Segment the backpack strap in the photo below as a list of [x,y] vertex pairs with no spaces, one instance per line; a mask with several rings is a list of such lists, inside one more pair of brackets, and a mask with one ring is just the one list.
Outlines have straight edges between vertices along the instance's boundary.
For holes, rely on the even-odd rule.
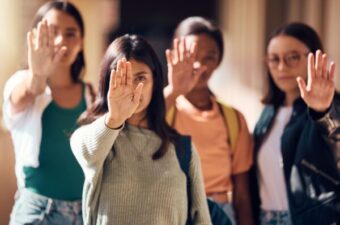
[[[235,150],[236,145],[241,126],[238,112],[232,107],[228,105],[218,102],[218,105],[224,119],[225,124],[228,134],[228,140],[227,140],[231,147],[232,151]],[[166,115],[166,120],[170,126],[173,126],[175,122],[175,119],[177,111],[175,106],[172,106],[168,111]]]
[[188,136],[180,136],[175,146],[176,148],[176,155],[179,162],[179,164],[186,177],[187,189],[188,212],[188,216],[187,218],[186,225],[188,225],[192,224],[192,219],[190,213],[191,205],[191,184],[189,171],[190,169],[190,162],[192,153],[191,146],[191,138]]
[[237,141],[240,131],[240,121],[238,112],[232,107],[218,102],[219,107],[223,117],[224,117],[224,120],[225,124],[228,134],[228,142],[230,145],[233,153],[236,147]]
[[[176,155],[180,165],[181,169],[184,173],[186,177],[187,185],[187,191],[188,211],[188,215],[186,225],[192,225],[192,219],[190,214],[192,202],[191,195],[191,184],[189,171],[190,169],[190,162],[192,154],[191,143],[191,138],[188,136],[180,136],[180,137],[176,144]],[[217,203],[207,198],[207,200],[209,211],[213,225],[231,225],[229,217]]]
[[173,106],[167,111],[166,116],[166,120],[170,127],[171,125],[173,128],[175,121],[176,113],[177,111],[175,106]]

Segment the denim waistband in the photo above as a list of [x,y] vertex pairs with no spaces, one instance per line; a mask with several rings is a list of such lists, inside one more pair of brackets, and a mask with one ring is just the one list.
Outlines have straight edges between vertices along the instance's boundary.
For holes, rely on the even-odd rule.
[[67,201],[56,199],[50,198],[33,192],[24,188],[18,191],[18,193],[20,198],[26,198],[33,199],[40,202],[45,205],[46,205],[46,211],[55,210],[59,211],[76,213],[76,214],[80,213],[82,208],[82,204],[81,200],[71,201]]

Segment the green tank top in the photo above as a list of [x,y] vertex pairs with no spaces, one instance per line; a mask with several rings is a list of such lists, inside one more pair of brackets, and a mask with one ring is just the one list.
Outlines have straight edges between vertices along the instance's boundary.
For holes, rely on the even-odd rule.
[[[26,188],[34,192],[51,198],[69,201],[77,200],[81,199],[84,180],[84,175],[81,168],[71,150],[70,143],[70,137],[73,131],[78,127],[77,120],[81,113],[86,110],[86,103],[83,91],[83,96],[80,102],[76,107],[69,109],[62,108],[53,101],[47,106],[42,115],[42,138],[40,147],[39,164],[39,168],[28,167],[24,167],[25,179],[25,184]],[[83,84],[83,90],[86,89]]]

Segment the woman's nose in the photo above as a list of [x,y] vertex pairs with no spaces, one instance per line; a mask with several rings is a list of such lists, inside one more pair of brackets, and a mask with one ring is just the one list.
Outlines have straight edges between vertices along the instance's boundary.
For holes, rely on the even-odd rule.
[[279,70],[283,70],[286,66],[287,68],[287,66],[284,59],[280,59],[280,61],[278,63],[277,69]]

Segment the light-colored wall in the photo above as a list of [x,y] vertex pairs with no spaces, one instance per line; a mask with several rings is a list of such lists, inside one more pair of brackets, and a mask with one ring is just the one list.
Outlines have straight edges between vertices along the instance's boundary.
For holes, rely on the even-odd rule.
[[258,0],[254,1],[250,0],[221,0],[220,13],[221,28],[222,28],[225,42],[224,53],[224,58],[220,66],[213,76],[209,84],[213,92],[220,98],[226,102],[234,106],[244,114],[248,123],[250,130],[252,130],[262,108],[260,101],[264,82],[263,61],[265,30],[265,0]]
[[[18,1],[14,0],[10,1],[0,0],[0,52],[0,92],[2,93],[4,83],[10,73],[11,75],[18,67],[18,59],[20,56],[20,44],[19,32],[20,28],[16,25],[20,23],[20,11],[16,10],[19,8]],[[0,224],[8,224],[9,215],[13,201],[16,185],[14,173],[14,156],[10,139],[8,133],[3,130],[0,121],[0,191],[1,189],[0,198]],[[2,113],[0,109],[0,118]],[[1,97],[0,103],[2,103],[2,99]]]

